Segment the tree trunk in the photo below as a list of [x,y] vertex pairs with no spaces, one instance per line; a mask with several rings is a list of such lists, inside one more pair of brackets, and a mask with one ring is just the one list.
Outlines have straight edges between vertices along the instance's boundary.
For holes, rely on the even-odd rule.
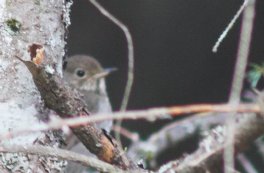
[[[0,3],[0,89],[0,110],[1,114],[0,129],[0,133],[4,133],[29,126],[37,126],[42,123],[39,119],[45,119],[43,105],[41,101],[39,93],[34,84],[31,75],[25,65],[15,58],[15,55],[25,60],[29,60],[30,56],[28,49],[29,46],[35,44],[43,46],[47,60],[54,63],[58,72],[62,75],[62,59],[64,55],[65,37],[65,29],[70,24],[69,17],[69,8],[72,2],[66,2],[63,0],[48,1],[44,0],[1,0]],[[35,156],[30,156],[23,154],[6,154],[0,153],[1,157],[0,162],[0,172],[60,172],[65,165],[63,161],[59,161],[55,158],[46,158]],[[52,133],[36,133],[34,134],[28,134],[8,140],[1,140],[1,144],[9,145],[7,144],[31,145],[37,142],[45,145],[56,146],[60,146],[56,136]]]

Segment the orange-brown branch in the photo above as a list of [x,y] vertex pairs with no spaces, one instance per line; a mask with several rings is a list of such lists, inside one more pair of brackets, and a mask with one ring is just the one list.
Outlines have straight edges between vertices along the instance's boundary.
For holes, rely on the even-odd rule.
[[[4,139],[13,137],[21,134],[33,132],[44,131],[55,129],[60,129],[66,126],[75,127],[93,122],[97,122],[112,119],[118,120],[119,119],[135,120],[140,119],[154,120],[159,118],[163,118],[168,114],[174,117],[185,114],[208,112],[233,112],[244,113],[248,112],[255,113],[260,113],[261,111],[259,104],[239,104],[236,108],[229,104],[197,104],[195,105],[191,105],[177,106],[157,108],[153,108],[145,110],[130,111],[122,112],[118,112],[107,114],[98,114],[95,116],[81,117],[61,119],[53,119],[48,123],[40,127],[34,128],[21,129],[19,130],[0,135],[0,139]],[[205,115],[207,114],[202,114]]]
[[180,115],[183,114],[193,113],[212,112],[239,112],[237,113],[250,112],[258,113],[261,111],[259,105],[255,104],[240,104],[236,107],[233,106],[229,104],[198,104],[196,105],[177,106],[175,106],[168,108],[168,113],[174,116]]

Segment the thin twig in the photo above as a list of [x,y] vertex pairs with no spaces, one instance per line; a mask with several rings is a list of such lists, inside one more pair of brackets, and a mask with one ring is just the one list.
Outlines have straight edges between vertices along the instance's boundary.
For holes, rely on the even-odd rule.
[[239,154],[237,157],[238,163],[239,161],[241,165],[247,173],[258,173],[258,172],[254,167],[252,163],[250,161],[245,155],[246,154]]
[[[239,104],[240,100],[240,97],[243,86],[243,82],[245,75],[247,64],[250,47],[252,32],[253,28],[255,11],[254,12],[255,4],[255,0],[251,0],[249,4],[245,9],[242,22],[240,39],[239,44],[236,63],[235,68],[232,84],[231,90],[229,98],[229,103],[235,107]],[[234,169],[234,149],[233,145],[229,145],[228,144],[228,148],[225,150],[224,155],[225,169],[225,173],[228,173],[230,169]],[[231,116],[229,120],[228,125],[227,127],[229,132],[227,136],[227,143],[231,143],[232,144],[234,141],[234,130],[233,128],[235,123],[233,117]],[[244,4],[247,1],[245,0]]]
[[239,17],[246,6],[249,0],[244,0],[243,4],[241,6],[231,21],[219,37],[217,41],[213,47],[212,51],[215,53],[218,51],[218,47],[219,47],[223,40],[231,29],[236,21],[237,21],[238,17]]
[[116,130],[117,132],[133,142],[133,143],[139,141],[139,134],[137,133],[132,132],[122,127],[114,125],[112,128],[112,129],[115,133]]
[[240,95],[242,90],[243,82],[245,75],[250,47],[252,33],[254,21],[255,12],[254,8],[255,2],[255,0],[250,0],[250,4],[248,6],[245,10],[243,17],[239,45],[237,55],[237,60],[235,68],[235,70],[233,78],[232,87],[230,95],[230,100],[228,101],[234,101],[239,102],[240,100]]
[[[186,141],[197,137],[198,136],[202,136],[203,131],[207,131],[216,126],[224,124],[229,114],[225,113],[211,113],[207,116],[199,115],[194,115],[179,121],[172,122],[156,132],[151,134],[148,139],[135,142],[129,147],[128,154],[133,160],[145,159],[149,164],[149,168],[157,168],[157,161],[161,153],[167,149],[173,147],[177,148],[179,144],[180,145]],[[151,160],[149,159],[149,155],[145,153],[151,153]]]
[[[87,124],[93,122],[98,122],[108,120],[114,120],[125,119],[130,120],[145,119],[150,121],[154,121],[158,118],[171,118],[167,115],[176,116],[184,114],[207,112],[236,112],[245,113],[249,112],[256,113],[260,113],[261,111],[260,106],[256,104],[241,104],[236,107],[234,107],[228,104],[199,104],[197,105],[176,106],[170,107],[155,108],[144,110],[134,111],[120,112],[105,114],[97,114],[93,116],[87,116],[72,118],[62,119],[56,118],[58,119],[51,119],[51,121],[38,127],[32,128],[19,129],[15,131],[11,131],[7,133],[0,135],[0,139],[4,139],[11,138],[15,136],[27,133],[59,129],[64,129],[68,127],[75,127]],[[207,114],[198,114],[205,116]]]
[[128,55],[128,68],[127,81],[125,89],[124,95],[120,109],[122,111],[126,110],[133,83],[134,77],[134,49],[132,37],[129,30],[127,26],[109,12],[99,3],[95,0],[90,0],[91,3],[105,16],[114,23],[124,32],[126,39],[127,43]]
[[[95,0],[90,0],[91,3],[105,16],[115,24],[124,32],[126,39],[127,43],[128,55],[128,68],[127,81],[125,89],[123,98],[120,109],[121,111],[125,111],[127,107],[131,91],[134,79],[134,50],[132,37],[127,26],[109,12],[99,3]],[[120,134],[118,133],[117,133],[115,135],[117,141],[119,141],[121,145]],[[122,120],[121,120],[117,122],[117,126],[122,126]]]
[[83,165],[88,167],[92,167],[102,172],[122,173],[126,172],[116,167],[105,162],[99,160],[95,158],[87,156],[73,152],[57,148],[54,148],[46,146],[36,145],[29,146],[9,145],[1,145],[0,148],[0,152],[5,153],[22,153],[35,155],[39,155],[47,157],[55,157],[64,160],[72,161],[77,162]]
[[[225,143],[224,138],[225,140],[225,134],[228,133],[223,127],[221,133],[220,129],[218,133],[213,133],[207,137],[204,141],[200,143],[199,148],[193,153],[187,156],[183,159],[174,161],[167,164],[160,168],[159,173],[167,173],[171,172],[184,173],[204,173],[208,172],[217,173],[223,173],[223,151],[227,146],[232,144]],[[235,139],[234,146],[235,144],[236,154],[242,152],[247,149],[254,140],[263,135],[264,131],[264,121],[263,117],[258,114],[254,114],[248,115],[243,115],[239,118],[234,126],[235,132]],[[235,170],[233,169],[229,167],[229,170]]]

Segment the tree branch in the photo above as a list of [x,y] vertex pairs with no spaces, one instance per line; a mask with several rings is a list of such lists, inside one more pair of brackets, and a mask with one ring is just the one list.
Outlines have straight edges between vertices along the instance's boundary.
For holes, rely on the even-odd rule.
[[[36,85],[45,104],[48,108],[54,110],[60,117],[65,118],[80,116],[89,116],[90,114],[85,103],[81,98],[78,92],[69,87],[62,79],[55,69],[52,69],[53,65],[45,61],[45,57],[42,63],[36,64],[31,61],[26,61],[19,59],[24,63],[32,74],[35,85]],[[90,123],[85,126],[75,127],[70,127],[73,132],[89,151],[96,155],[100,159],[107,162],[118,166],[124,169],[135,169],[137,166],[125,156],[124,152],[116,141],[106,134],[100,129],[98,129],[94,123]],[[35,55],[38,53],[35,49],[30,51],[36,51]],[[30,57],[34,60],[35,57]]]
[[131,158],[138,160],[142,157],[149,164],[151,168],[156,168],[157,166],[156,162],[160,154],[167,149],[171,147],[177,148],[177,146],[187,140],[196,136],[203,135],[199,132],[207,131],[214,127],[218,125],[222,125],[226,122],[226,118],[230,115],[222,113],[213,113],[208,116],[203,116],[195,115],[191,117],[187,118],[183,120],[174,122],[167,125],[157,132],[150,135],[148,139],[144,141],[140,141],[133,143],[129,148],[128,153]]
[[[235,107],[239,104],[244,80],[246,71],[247,63],[249,56],[250,47],[252,36],[255,12],[255,0],[250,0],[245,8],[243,15],[241,30],[236,62],[233,77],[231,89],[229,97],[229,103]],[[234,149],[233,145],[228,145],[224,152],[224,161],[225,173],[230,173],[229,169],[234,169]],[[234,141],[234,133],[235,133],[233,128],[235,123],[236,123],[233,117],[231,115],[227,126],[228,133],[227,137],[226,142],[232,144]],[[245,4],[247,0],[245,0]]]
[[[226,143],[225,141],[227,137],[227,133],[225,128],[222,128],[219,132],[215,133],[211,133],[200,145],[199,149],[194,153],[186,157],[181,161],[174,161],[167,164],[160,168],[159,172],[166,173],[172,170],[178,173],[204,173],[208,171],[216,173],[223,173],[223,153],[224,149],[230,145],[234,145],[236,155],[239,152],[243,151],[256,139],[264,133],[264,124],[263,113],[260,114],[255,114],[247,115],[249,114],[241,115],[237,116],[236,122],[234,125],[234,143]],[[264,94],[259,95],[260,103],[260,107],[263,107]]]
[[63,129],[67,129],[67,127],[74,127],[88,124],[89,123],[94,123],[107,120],[116,120],[120,119],[133,120],[144,119],[153,121],[159,118],[163,119],[166,118],[171,118],[165,115],[178,116],[184,114],[196,113],[200,113],[204,112],[206,114],[197,114],[198,117],[193,119],[198,119],[210,115],[205,112],[235,112],[246,113],[250,112],[255,113],[260,113],[262,108],[257,104],[239,104],[236,108],[227,104],[196,104],[198,105],[174,106],[170,107],[154,108],[146,110],[131,111],[121,112],[117,112],[109,114],[96,114],[96,116],[85,116],[70,118],[61,119],[57,118],[53,118],[47,123],[37,127],[31,127],[23,129],[19,129],[8,132],[9,133],[0,134],[0,139],[6,139],[14,137],[22,134],[31,133],[42,131]]
[[0,145],[0,152],[7,153],[23,153],[27,154],[38,155],[48,157],[55,157],[64,160],[73,161],[81,164],[88,167],[92,167],[96,169],[101,172],[103,172],[124,173],[124,171],[107,163],[101,161],[97,159],[80,154],[73,152],[57,148],[54,148],[46,146],[36,145],[29,146],[9,145]]
[[115,120],[122,119],[131,120],[144,119],[152,121],[160,118],[162,119],[167,118],[171,118],[167,115],[171,115],[172,117],[177,116],[184,114],[199,113],[204,113],[206,114],[198,114],[199,117],[193,119],[197,119],[208,116],[206,113],[212,112],[224,112],[228,113],[232,112],[247,113],[260,113],[262,108],[257,104],[242,104],[244,103],[238,105],[236,108],[227,104],[202,104],[192,105],[178,106],[155,108],[144,110],[131,111],[110,113],[108,114],[98,114],[91,116],[85,116],[69,118],[61,119],[57,118],[53,118],[47,123],[37,127],[32,128],[18,129],[14,131],[3,134],[0,135],[0,139],[5,139],[14,137],[22,134],[43,131],[51,130],[64,129],[68,127],[74,127],[102,121],[107,120]]

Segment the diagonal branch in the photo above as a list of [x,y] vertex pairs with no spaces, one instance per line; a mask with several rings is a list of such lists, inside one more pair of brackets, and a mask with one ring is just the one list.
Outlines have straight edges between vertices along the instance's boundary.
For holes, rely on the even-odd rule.
[[[216,126],[223,125],[230,114],[224,113],[211,113],[210,115],[206,116],[195,115],[179,121],[173,122],[167,125],[161,129],[157,132],[152,134],[146,140],[142,141],[134,142],[129,148],[128,153],[131,158],[135,159],[144,158],[146,162],[152,168],[157,168],[157,161],[161,153],[163,153],[166,149],[171,148],[176,148],[183,143],[191,138],[194,138],[198,136],[202,136],[202,132],[207,131],[211,129]],[[180,153],[184,153],[181,150]]]
[[[74,90],[64,83],[61,77],[55,70],[51,70],[53,65],[45,61],[45,57],[42,63],[36,64],[31,61],[26,61],[19,59],[24,63],[32,74],[35,85],[36,85],[45,104],[48,108],[54,110],[60,117],[65,118],[80,116],[91,116],[84,101],[80,97],[78,92]],[[107,162],[118,166],[123,169],[133,169],[137,167],[133,162],[128,159],[121,148],[117,142],[105,133],[100,129],[98,129],[94,123],[90,123],[84,126],[74,127],[70,127],[73,132],[89,151],[96,155],[100,159]]]
[[125,173],[126,172],[122,170],[107,163],[101,161],[97,159],[73,152],[57,148],[47,147],[49,146],[35,145],[29,146],[9,145],[1,145],[0,148],[0,152],[5,153],[23,153],[27,154],[38,155],[48,157],[55,157],[64,160],[77,162],[85,166],[94,168],[101,172]]
[[215,54],[218,50],[218,48],[225,38],[230,30],[231,30],[237,20],[240,16],[243,11],[248,3],[249,0],[244,0],[243,4],[241,6],[232,19],[228,25],[223,32],[222,32],[217,41],[214,45],[212,49],[212,50]]
[[[186,157],[181,161],[173,161],[167,164],[160,168],[159,173],[166,173],[171,171],[175,171],[177,173],[204,173],[208,172],[221,173],[223,172],[223,152],[225,148],[229,145],[224,142],[226,137],[225,128],[223,128],[223,134],[218,134],[217,136],[212,134],[205,139],[200,145],[199,149],[194,153]],[[245,115],[241,118],[242,115],[238,118],[234,128],[235,132],[234,139],[235,154],[242,151],[246,150],[249,145],[256,139],[264,133],[264,120],[262,116],[258,115]]]
[[224,150],[230,145],[234,145],[235,152],[234,154],[244,151],[249,147],[252,142],[253,142],[259,137],[264,134],[264,114],[263,110],[264,106],[264,91],[259,93],[257,100],[259,104],[259,108],[261,108],[261,112],[257,113],[248,113],[240,114],[238,115],[233,128],[234,130],[234,139],[233,143],[225,143],[226,139],[229,133],[225,127],[221,128],[217,133],[211,133],[200,145],[196,152],[192,154],[187,156],[183,159],[170,162],[161,167],[158,172],[161,173],[167,173],[171,172],[182,173],[208,173],[206,172],[223,173],[223,158]]

